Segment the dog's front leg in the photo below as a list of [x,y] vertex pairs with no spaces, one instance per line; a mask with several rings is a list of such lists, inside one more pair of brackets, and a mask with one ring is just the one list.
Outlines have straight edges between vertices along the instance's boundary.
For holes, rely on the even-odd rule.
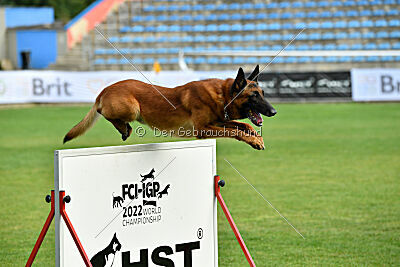
[[223,137],[228,138],[234,138],[240,141],[243,141],[250,145],[254,148],[260,150],[265,149],[263,139],[258,136],[248,134],[244,131],[241,130],[237,127],[233,128],[227,127],[224,123],[223,126],[210,125],[202,127],[197,127],[196,130],[196,134],[195,134],[197,138],[219,138]]

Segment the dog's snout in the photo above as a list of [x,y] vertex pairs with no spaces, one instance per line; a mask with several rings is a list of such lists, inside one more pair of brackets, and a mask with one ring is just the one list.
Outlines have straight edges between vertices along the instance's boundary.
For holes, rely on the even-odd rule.
[[268,114],[269,112],[268,116],[271,117],[276,115],[277,113],[277,111],[273,108],[270,110],[269,110]]

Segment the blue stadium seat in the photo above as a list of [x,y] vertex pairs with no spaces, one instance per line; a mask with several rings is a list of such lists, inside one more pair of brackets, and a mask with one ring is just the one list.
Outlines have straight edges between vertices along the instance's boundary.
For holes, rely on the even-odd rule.
[[181,26],[179,25],[170,25],[169,28],[169,32],[180,32],[181,30]]
[[365,17],[373,16],[372,15],[372,11],[367,9],[365,10],[361,10],[360,12],[360,16]]
[[307,24],[303,22],[299,22],[295,24],[295,28],[298,29],[303,29],[307,28]]
[[388,25],[387,21],[385,20],[378,20],[376,21],[375,22],[375,27],[387,27]]
[[297,47],[295,45],[291,44],[288,46],[287,46],[285,50],[289,51],[293,51],[297,49]]
[[220,41],[223,42],[227,42],[231,41],[231,36],[229,35],[221,35],[219,38]]
[[331,4],[327,1],[319,1],[318,3],[318,7],[329,7],[330,5]]
[[106,64],[112,64],[110,65],[114,64],[118,64],[119,62],[119,60],[115,58],[110,58],[106,60]]
[[291,64],[296,63],[297,63],[297,58],[295,57],[286,57],[285,59],[284,57],[284,62],[287,63]]
[[218,26],[215,24],[210,24],[206,26],[206,31],[211,32],[218,31]]
[[256,19],[256,15],[253,13],[247,13],[243,15],[243,20],[249,21],[247,20],[252,20]]
[[260,46],[258,50],[262,51],[266,51],[271,50],[271,47],[268,45],[262,45],[264,46]]
[[381,61],[389,62],[394,60],[394,57],[392,56],[382,56],[381,59]]
[[216,6],[216,10],[221,11],[223,11],[228,10],[229,6],[226,4],[220,4]]
[[318,18],[319,17],[319,13],[316,11],[311,11],[307,13],[307,17],[310,18]]
[[113,43],[118,42],[119,42],[119,37],[115,36],[112,37],[111,38],[110,36],[109,41]]
[[283,47],[282,45],[273,45],[271,48],[271,50],[279,51],[284,48]]
[[305,56],[301,57],[298,58],[298,63],[306,63],[311,61],[311,57]]
[[392,45],[392,49],[396,49],[396,50],[400,49],[400,42],[397,42]]
[[253,34],[248,34],[243,37],[243,41],[250,42],[254,41],[256,40],[256,36]]
[[400,20],[398,19],[394,19],[390,20],[388,24],[390,28],[391,27],[400,27]]
[[359,16],[359,14],[357,10],[349,10],[346,12],[346,16],[351,17],[355,17]]
[[166,48],[157,48],[155,49],[156,53],[161,54],[167,54],[168,53],[168,49]]
[[322,44],[313,44],[310,49],[313,50],[323,50],[323,48]]
[[[169,16],[169,21],[173,21],[175,22],[180,20],[184,20],[182,19],[184,18],[177,15],[173,15]],[[189,17],[189,20],[191,20],[191,15],[186,15],[184,16]]]
[[396,56],[394,59],[394,61],[400,61],[400,56]]
[[363,45],[360,43],[355,43],[351,45],[350,49],[353,50],[362,50],[363,49]]
[[270,9],[272,9],[279,8],[279,4],[275,2],[271,2],[267,4],[266,3],[265,8]]
[[168,61],[169,64],[178,64],[179,62],[179,58],[175,57],[174,58],[170,58]]
[[297,45],[297,50],[303,51],[311,49],[310,48],[307,44],[303,44],[298,46]]
[[235,57],[233,60],[233,64],[245,64],[245,58],[243,57]]
[[201,24],[198,24],[194,26],[193,29],[194,32],[203,32],[207,29],[206,28],[205,26]]
[[221,31],[230,31],[231,29],[230,25],[226,24],[222,24],[218,26],[218,30]]
[[121,28],[120,27],[120,32],[125,33],[130,32],[131,28],[129,26],[125,26]]
[[348,27],[353,28],[357,28],[361,26],[361,23],[357,20],[353,20],[348,22]]
[[325,21],[321,23],[321,28],[326,29],[330,29],[334,27],[334,24],[330,21]]
[[292,3],[292,8],[302,8],[304,5],[304,3],[299,1],[295,2]]
[[253,31],[257,28],[256,27],[254,23],[248,23],[244,25],[243,28],[244,31]]
[[182,31],[185,32],[191,32],[193,29],[192,25],[190,25],[186,24],[188,25],[183,25],[181,28]]
[[135,36],[134,38],[133,36],[132,42],[139,43],[144,42],[144,38],[141,36]]
[[266,13],[257,13],[256,15],[256,19],[259,20],[264,20],[268,19],[268,17]]
[[95,49],[94,53],[95,55],[99,55],[106,54],[106,49]]
[[155,6],[154,11],[163,12],[163,11],[167,11],[168,10],[168,6],[160,5],[159,6]]
[[119,41],[122,43],[129,43],[133,41],[133,40],[134,39],[129,36],[124,36],[122,37],[121,37]]
[[375,37],[375,32],[364,32],[362,35],[363,38],[366,39],[374,39]]
[[337,50],[349,50],[350,48],[351,47],[347,44],[340,44],[337,46]]
[[326,32],[324,33],[323,33],[321,37],[322,37],[322,39],[326,40],[335,39],[335,34],[332,32]]
[[241,9],[246,10],[255,8],[254,7],[252,3],[244,3],[241,5]]
[[332,7],[338,7],[343,6],[343,5],[342,1],[332,1],[331,4]]
[[[308,34],[307,34],[303,32],[297,36],[297,39],[300,40],[307,40],[308,38]],[[294,34],[293,38],[295,36]]]
[[183,52],[186,53],[192,52],[196,50],[194,48],[190,46],[187,46],[183,48]]
[[329,56],[325,58],[325,61],[329,63],[339,62],[338,61],[338,57],[334,56]]
[[228,9],[233,10],[240,10],[241,8],[241,4],[237,3],[233,3],[229,5]]
[[[327,23],[325,22],[324,22],[320,25],[321,24],[317,21],[311,21],[313,22],[309,22],[308,25],[308,29],[316,29],[320,28],[321,25],[321,28],[324,28],[322,27],[324,23]],[[330,23],[332,24],[331,21]]]
[[156,27],[152,25],[148,25],[150,26],[146,26],[144,29],[144,32],[155,32],[156,28]]
[[336,11],[331,15],[334,17],[344,17],[346,14],[344,11],[340,10]]
[[[202,21],[206,19],[206,18],[203,14],[199,14],[193,17],[194,22],[195,21]],[[207,20],[214,20],[212,19],[208,19],[208,17],[212,16],[213,19],[214,17],[216,21],[217,17],[215,14],[210,14],[212,15],[207,16]]]
[[285,59],[282,57],[277,57],[273,59],[272,63],[277,64],[285,63]]
[[317,3],[313,1],[309,1],[304,4],[304,5],[306,8],[310,8],[317,7]]
[[230,16],[230,20],[241,20],[242,19],[242,15],[239,13],[235,13]]
[[99,58],[95,60],[94,63],[96,65],[102,65],[106,63],[106,61],[104,59],[100,58]]
[[197,35],[194,37],[194,41],[197,42],[206,42],[206,37],[203,35]]
[[154,12],[155,11],[155,7],[150,5],[149,6],[145,6],[143,9],[144,12]]
[[296,12],[294,15],[295,18],[305,18],[306,17],[306,13],[301,11],[300,12]]
[[186,4],[184,5],[183,5],[179,7],[179,11],[190,11],[191,10],[191,6]]
[[210,35],[206,37],[206,42],[218,42],[219,40],[219,36],[215,35]]
[[157,41],[157,39],[153,36],[149,36],[145,38],[144,41],[144,42],[149,43],[153,43]]
[[219,15],[218,14],[217,19],[220,21],[230,20],[230,15],[226,13],[223,13]]
[[337,28],[347,28],[347,21],[337,21],[334,23],[334,27]]
[[378,10],[373,10],[372,12],[374,16],[385,16],[385,12],[386,14],[385,10],[381,9],[376,9]]
[[367,21],[362,21],[361,23],[361,27],[365,28],[374,27],[374,25],[373,21],[369,20],[365,20]]
[[204,7],[205,10],[211,11],[216,9],[216,5],[214,4],[206,4]]
[[390,5],[394,5],[397,4],[396,1],[397,0],[384,0],[384,4]]
[[309,39],[312,40],[317,40],[321,39],[321,33],[319,32],[313,32],[312,34],[311,32],[308,36]]
[[279,13],[272,12],[274,13],[269,13],[268,18],[271,19],[279,19],[280,15],[279,17]]
[[337,48],[336,44],[332,43],[327,43],[329,44],[324,45],[324,50],[336,50]]
[[392,31],[390,34],[390,38],[400,38],[400,31]]
[[377,49],[377,45],[374,43],[368,43],[364,45],[364,49],[367,50],[375,50]]
[[154,64],[154,60],[155,62],[154,58],[147,57],[149,58],[145,58],[143,61],[143,64]]
[[396,16],[400,15],[400,13],[398,9],[391,9],[387,11],[386,10],[386,15],[389,16]]
[[231,41],[234,42],[239,42],[243,41],[243,36],[241,35],[235,35],[231,36]]
[[163,57],[159,58],[157,59],[159,60],[157,60],[159,64],[167,64],[168,63],[168,59]]
[[391,49],[391,44],[389,43],[382,43],[378,44],[378,49],[383,50],[387,50]]
[[269,39],[269,35],[265,34],[259,34],[261,35],[257,35],[256,38],[257,41],[267,41]]
[[268,25],[268,29],[271,30],[280,30],[281,28],[281,24],[279,23],[272,23]]
[[218,64],[218,57],[211,57],[207,58],[207,63],[210,64]]
[[283,29],[292,29],[293,28],[293,24],[289,22],[286,22],[282,24],[281,27]]
[[324,61],[324,58],[320,56],[319,56],[312,57],[312,60],[310,60],[314,63],[320,63]]
[[160,25],[156,27],[156,32],[167,32],[169,28],[167,27],[169,26],[164,25]]
[[367,62],[378,62],[379,61],[379,57],[377,56],[368,56],[367,58]]
[[196,4],[192,6],[192,11],[202,11],[203,9],[203,5],[199,4]]
[[230,57],[223,57],[219,59],[219,64],[232,64],[232,58]]
[[173,36],[171,36],[168,38],[169,42],[174,43],[179,42],[180,41],[180,37],[175,35]]
[[347,62],[351,62],[351,57],[347,56],[341,56],[343,57],[339,57],[339,62],[343,62],[343,63]]
[[277,41],[281,40],[281,34],[279,34],[275,33],[277,34],[271,34],[269,38],[271,41]]
[[184,60],[186,64],[193,64],[194,62],[194,61],[193,57],[185,57]]
[[249,64],[257,64],[258,62],[258,61],[257,57],[247,57],[246,59],[246,63]]
[[356,32],[350,32],[348,38],[351,39],[358,39],[362,38],[362,36],[361,32],[354,31]]
[[144,21],[144,17],[139,15],[137,16],[132,17],[131,21],[134,22],[139,22]]
[[186,14],[182,16],[181,15],[180,20],[185,21],[192,21],[193,19],[192,15],[188,14]]
[[279,8],[282,9],[290,8],[291,4],[290,2],[280,2],[279,4]]
[[178,11],[180,7],[181,6],[175,5],[168,5],[170,6],[166,9],[171,12]]
[[346,6],[355,6],[356,4],[356,2],[354,1],[344,1],[343,5]]
[[320,17],[324,18],[328,18],[332,17],[332,12],[328,10],[327,10],[325,11],[324,11],[320,13]]
[[282,13],[280,18],[283,19],[291,19],[293,16],[293,14],[289,12],[286,12]]
[[255,3],[254,5],[254,9],[262,9],[266,8],[266,5],[264,3],[260,2],[259,3]]
[[389,38],[389,33],[386,31],[380,31],[376,33],[376,38],[381,38],[379,39],[384,38]]
[[117,63],[121,64],[125,64],[123,65],[128,64],[129,64],[129,60],[124,58],[119,59],[119,62]]
[[259,23],[257,24],[256,25],[256,30],[263,31],[263,30],[267,30],[268,28],[268,24],[264,23]]
[[348,35],[348,33],[346,32],[337,32],[335,35],[336,39],[345,39],[349,38]]

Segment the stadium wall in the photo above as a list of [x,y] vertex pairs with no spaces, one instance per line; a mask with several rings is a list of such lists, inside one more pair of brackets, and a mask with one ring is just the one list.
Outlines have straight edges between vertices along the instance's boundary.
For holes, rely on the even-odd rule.
[[68,48],[72,48],[74,45],[82,40],[82,38],[98,24],[106,19],[107,15],[114,9],[118,7],[125,0],[97,0],[89,6],[67,24],[65,25],[65,29],[67,32],[67,38]]

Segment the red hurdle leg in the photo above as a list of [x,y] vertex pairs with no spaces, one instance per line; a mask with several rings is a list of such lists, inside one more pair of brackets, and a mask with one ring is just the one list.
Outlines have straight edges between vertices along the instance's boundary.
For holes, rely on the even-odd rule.
[[86,266],[88,267],[92,267],[92,265],[80,241],[77,234],[74,229],[72,224],[65,210],[65,202],[69,202],[71,200],[67,200],[68,196],[64,199],[65,195],[65,191],[60,191],[59,199],[60,203],[60,211],[61,215],[63,218],[77,247]]
[[[54,217],[55,211],[54,190],[52,190],[51,193],[51,200],[50,198],[51,204],[51,208],[50,212],[42,229],[33,249],[28,260],[25,267],[29,267],[33,265],[32,264],[35,258],[42,243],[51,223]],[[46,196],[46,201],[48,200]]]
[[[220,187],[225,185],[224,181],[219,179],[221,178],[217,174],[214,178],[215,184],[215,193],[219,203],[236,237],[237,241],[238,241],[245,256],[248,262],[251,267],[255,267],[256,266],[252,258],[250,253],[247,248],[244,242],[236,225],[235,224],[233,219],[224,201],[220,192]],[[221,181],[221,185],[220,185],[220,181]]]

